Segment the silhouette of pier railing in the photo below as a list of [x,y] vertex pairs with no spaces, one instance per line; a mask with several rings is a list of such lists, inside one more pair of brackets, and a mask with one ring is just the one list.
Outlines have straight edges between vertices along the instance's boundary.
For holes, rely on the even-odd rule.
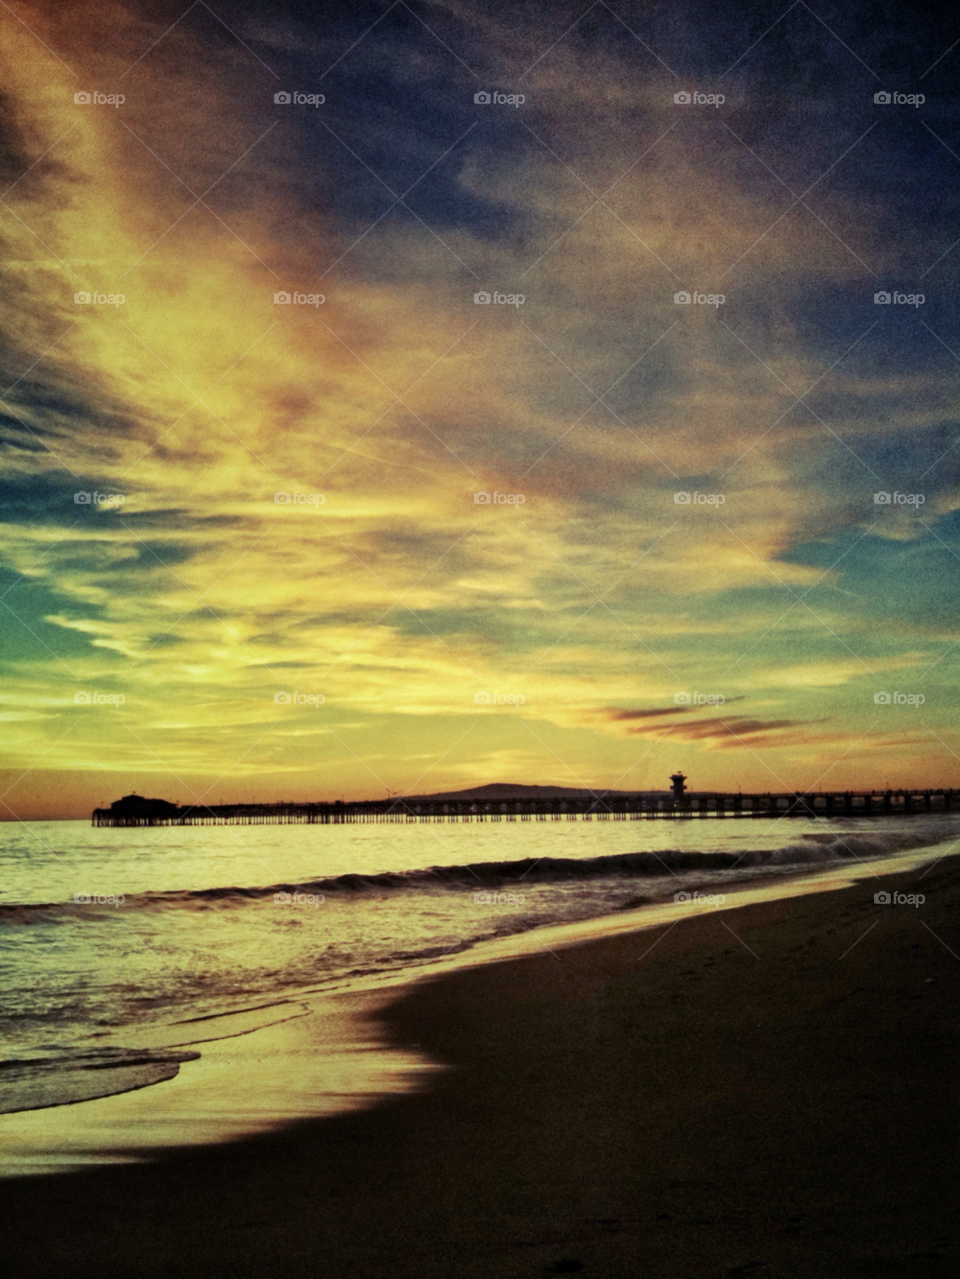
[[130,796],[92,814],[92,825],[100,827],[291,824],[334,824],[364,822],[428,822],[602,820],[668,820],[700,818],[859,817],[945,812],[960,808],[960,789],[937,788],[869,791],[782,793],[690,793],[677,797],[672,794],[550,799],[461,800],[399,799],[357,801],[254,803],[179,806],[166,801]]

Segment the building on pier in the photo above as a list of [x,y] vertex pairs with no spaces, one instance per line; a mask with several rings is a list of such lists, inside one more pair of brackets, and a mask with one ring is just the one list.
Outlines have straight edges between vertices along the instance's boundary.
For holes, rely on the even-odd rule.
[[161,799],[146,798],[133,793],[111,803],[109,814],[111,820],[95,824],[119,826],[161,825],[176,822],[180,810],[178,805]]

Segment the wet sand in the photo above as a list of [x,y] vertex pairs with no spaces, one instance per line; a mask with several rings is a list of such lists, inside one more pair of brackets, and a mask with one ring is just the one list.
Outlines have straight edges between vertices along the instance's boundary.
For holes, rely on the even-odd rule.
[[[15,1276],[476,1276],[503,1277],[565,1273],[605,1276],[718,1276],[934,1279],[957,1270],[958,1074],[960,962],[960,876],[952,861],[836,891],[695,915],[677,923],[443,975],[412,986],[375,1016],[398,1050],[420,1052],[448,1068],[429,1075],[425,1091],[386,1098],[368,1111],[302,1121],[233,1143],[163,1152],[156,1162],[5,1181],[0,1244],[6,1273]],[[923,906],[876,905],[872,895],[879,889],[926,895]]]

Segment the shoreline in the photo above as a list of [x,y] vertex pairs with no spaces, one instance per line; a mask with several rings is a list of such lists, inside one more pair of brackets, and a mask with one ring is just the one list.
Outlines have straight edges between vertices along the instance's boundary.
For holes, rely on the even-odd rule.
[[871,884],[775,899],[685,918],[683,928],[662,924],[511,959],[469,964],[415,981],[371,1013],[392,1048],[438,1063],[427,1088],[382,1098],[363,1111],[295,1121],[230,1143],[169,1150],[150,1163],[102,1166],[82,1173],[6,1180],[10,1211],[0,1234],[11,1275],[289,1275],[514,1276],[579,1269],[590,1275],[890,1276],[938,1279],[959,1260],[946,1193],[956,1170],[956,997],[960,990],[960,876],[953,858],[884,879],[884,890],[926,894],[923,908],[874,904]]
[[[279,992],[276,1000],[125,1035],[119,1031],[100,1041],[101,1048],[115,1046],[132,1056],[159,1052],[186,1058],[164,1078],[0,1114],[0,1147],[5,1153],[0,1178],[78,1171],[91,1166],[148,1159],[177,1146],[230,1142],[298,1120],[370,1107],[398,1092],[416,1089],[437,1064],[384,1042],[377,1030],[377,1015],[416,986],[450,974],[539,954],[561,955],[571,947],[666,926],[668,931],[704,913],[736,911],[750,905],[838,891],[862,880],[885,877],[937,863],[934,844],[874,860],[750,875],[708,884],[707,903],[661,900],[572,922],[548,924],[480,942],[418,966],[345,979],[326,986]],[[91,1078],[99,1085],[105,1072],[99,1068]],[[180,1050],[200,1049],[194,1061]],[[264,1060],[271,1062],[270,1078],[264,1076]],[[226,1044],[235,1038],[248,1038],[247,1044]]]

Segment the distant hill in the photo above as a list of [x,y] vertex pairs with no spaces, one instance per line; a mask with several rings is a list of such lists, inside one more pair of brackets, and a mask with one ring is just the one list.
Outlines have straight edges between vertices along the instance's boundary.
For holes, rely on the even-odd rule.
[[635,791],[577,788],[497,783],[455,791],[403,796],[404,800],[438,802],[453,801],[533,799],[593,798],[598,796],[649,795],[659,795],[669,793],[665,790]]

